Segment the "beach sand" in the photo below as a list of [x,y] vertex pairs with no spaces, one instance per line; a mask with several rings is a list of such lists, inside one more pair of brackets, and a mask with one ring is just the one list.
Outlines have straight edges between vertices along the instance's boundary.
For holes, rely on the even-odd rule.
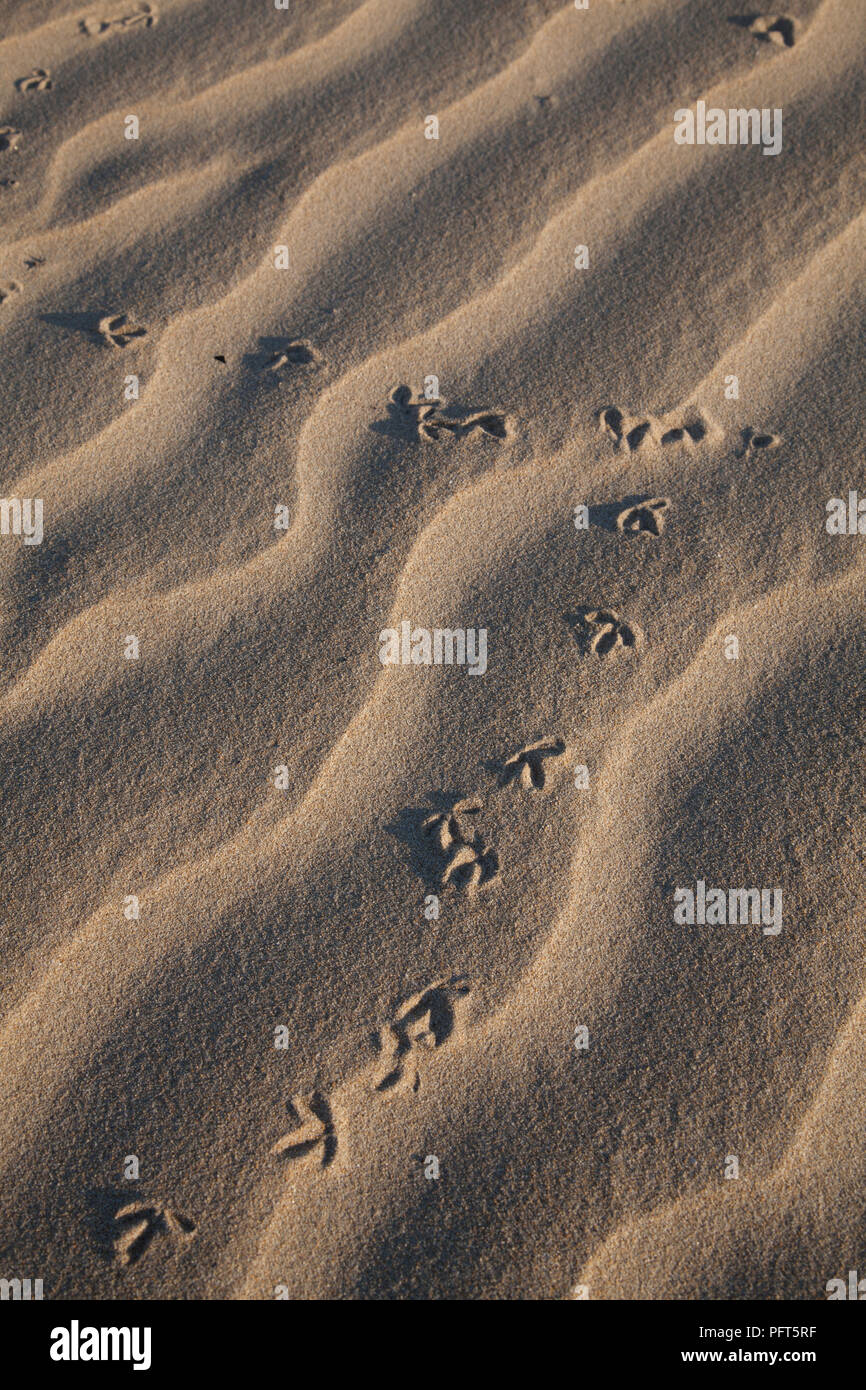
[[[0,535],[2,854],[0,1032],[0,1277],[42,1278],[47,1299],[825,1299],[827,1281],[866,1267],[866,937],[863,800],[866,535],[827,531],[828,502],[866,496],[864,449],[866,22],[851,0],[790,0],[776,28],[716,0],[495,0],[292,0],[286,10],[258,1],[7,0],[0,52],[0,361],[5,500],[42,501],[42,536]],[[780,110],[782,145],[677,143],[676,111]],[[677,905],[709,889],[763,891],[780,918],[682,922]]]

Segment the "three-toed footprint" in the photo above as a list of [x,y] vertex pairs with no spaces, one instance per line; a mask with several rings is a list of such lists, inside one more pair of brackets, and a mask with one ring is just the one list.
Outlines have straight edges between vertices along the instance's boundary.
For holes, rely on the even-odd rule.
[[381,1091],[407,1087],[416,1093],[420,1088],[419,1059],[426,1053],[443,1045],[454,1033],[458,1022],[458,1012],[470,990],[463,976],[454,976],[438,981],[406,1000],[398,1009],[393,1019],[379,1031],[379,1047],[381,1058],[374,1089]]
[[639,634],[637,629],[625,621],[613,610],[602,609],[589,611],[584,614],[584,620],[588,633],[588,648],[599,657],[605,656],[619,649],[633,649],[637,647]]
[[490,411],[472,412],[454,416],[445,416],[439,412],[439,407],[445,403],[437,397],[414,398],[408,385],[400,385],[390,393],[388,407],[389,413],[401,426],[411,430],[417,439],[436,442],[445,437],[456,439],[464,438],[477,429],[486,436],[501,440],[509,436],[507,417],[502,413]]
[[475,828],[464,824],[464,817],[478,815],[484,807],[479,797],[471,797],[454,801],[448,808],[432,813],[421,823],[422,834],[433,839],[442,853],[448,853],[455,843],[471,844],[475,837]]
[[145,336],[146,330],[129,322],[125,314],[109,314],[102,317],[98,322],[97,333],[107,345],[121,348],[134,338]]
[[148,3],[141,3],[134,11],[108,18],[87,17],[80,21],[79,27],[81,32],[91,37],[103,37],[116,28],[130,28],[134,26],[152,27],[158,21],[158,10]]
[[543,789],[547,780],[543,763],[546,758],[561,756],[565,750],[565,743],[560,737],[552,741],[543,739],[528,745],[509,757],[505,762],[501,781],[503,786],[518,779],[523,790]]
[[299,1123],[272,1146],[271,1153],[275,1155],[287,1154],[292,1160],[309,1155],[318,1155],[323,1169],[333,1161],[337,1151],[337,1135],[329,1103],[319,1091],[306,1095],[300,1094],[292,1097],[289,1106],[289,1111]]
[[735,457],[743,457],[749,454],[766,450],[777,448],[781,442],[780,436],[769,432],[757,430],[750,426],[741,431],[741,444],[735,452]]
[[450,883],[473,894],[478,890],[486,887],[499,876],[499,861],[497,852],[486,844],[482,837],[477,836],[471,844],[456,844],[451,850],[441,875],[440,884],[443,888]]
[[777,14],[749,16],[748,30],[752,35],[760,40],[773,43],[778,46],[792,48],[796,40],[796,21],[784,15]]
[[51,90],[53,85],[50,74],[50,69],[34,68],[29,75],[17,79],[15,83],[16,89],[22,92]]
[[669,500],[665,498],[649,498],[626,507],[617,514],[616,523],[618,530],[626,534],[644,533],[657,536],[661,534],[664,526],[664,512],[669,506]]
[[709,427],[703,416],[696,412],[687,413],[673,413],[663,417],[647,416],[631,416],[615,405],[604,407],[598,414],[599,428],[603,434],[613,442],[615,449],[633,453],[646,445],[668,446],[672,444],[683,444],[689,447],[700,442],[707,436]]
[[177,1238],[187,1239],[196,1233],[196,1225],[192,1220],[159,1203],[135,1202],[123,1207],[116,1212],[115,1219],[123,1227],[113,1243],[117,1261],[124,1266],[136,1263],[143,1255],[157,1234],[171,1235]]

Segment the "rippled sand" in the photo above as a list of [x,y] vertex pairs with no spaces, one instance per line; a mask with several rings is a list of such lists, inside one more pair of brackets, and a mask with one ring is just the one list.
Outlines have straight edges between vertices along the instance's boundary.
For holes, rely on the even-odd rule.
[[[298,0],[285,11],[248,0],[109,0],[86,11],[64,0],[9,0],[0,52],[0,364],[5,499],[42,499],[42,544],[0,535],[2,804],[0,1051],[0,1276],[43,1278],[46,1298],[824,1298],[826,1282],[866,1263],[864,1109],[864,536],[827,533],[827,501],[865,488],[864,26],[850,0],[789,0],[790,29],[747,23],[719,0],[594,0],[584,13],[560,0]],[[675,143],[674,112],[696,106],[782,110],[783,149]],[[782,891],[782,928],[676,922],[674,893],[697,885]],[[381,664],[381,633],[406,621],[424,658],[424,631],[484,630],[487,664]]]

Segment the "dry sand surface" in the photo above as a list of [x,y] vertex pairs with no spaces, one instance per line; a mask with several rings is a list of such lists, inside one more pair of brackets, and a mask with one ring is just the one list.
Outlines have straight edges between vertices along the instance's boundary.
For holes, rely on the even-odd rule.
[[[866,1267],[864,768],[864,409],[866,13],[859,0],[789,0],[781,22],[709,0],[411,0],[264,0],[5,0],[0,48],[0,353],[5,532],[0,538],[2,869],[0,1032],[0,1277],[42,1277],[46,1297],[214,1299],[825,1299],[827,1281]],[[782,111],[781,144],[679,142],[676,112]]]

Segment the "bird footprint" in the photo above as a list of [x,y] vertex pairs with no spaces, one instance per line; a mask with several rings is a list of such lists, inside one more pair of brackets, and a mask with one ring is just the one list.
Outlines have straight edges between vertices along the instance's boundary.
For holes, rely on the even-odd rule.
[[748,27],[751,34],[761,40],[774,43],[778,46],[793,47],[795,43],[796,31],[796,24],[794,20],[784,15],[758,15],[753,17]]
[[699,414],[687,419],[682,415],[673,415],[660,418],[651,415],[644,418],[630,416],[615,406],[608,406],[598,413],[600,431],[613,441],[615,449],[636,452],[647,441],[664,446],[680,442],[688,447],[703,440],[709,431],[706,422]]
[[434,838],[440,851],[446,853],[457,843],[470,844],[475,840],[475,828],[466,827],[463,822],[464,817],[478,815],[483,808],[483,804],[479,798],[473,797],[456,801],[448,808],[428,816],[422,823],[421,830],[423,835]]
[[374,1087],[379,1092],[407,1086],[417,1093],[421,1083],[418,1061],[420,1055],[440,1047],[454,1033],[458,1019],[458,1009],[471,989],[462,976],[453,976],[436,982],[407,1000],[401,1005],[392,1021],[382,1028],[379,1035],[381,1058],[380,1074]]
[[502,414],[488,411],[472,413],[455,418],[447,417],[438,413],[438,409],[444,402],[438,398],[413,398],[410,388],[401,384],[390,393],[389,408],[402,425],[413,428],[417,438],[435,441],[446,435],[456,438],[465,437],[476,429],[493,438],[504,439],[508,436],[507,418]]
[[124,1226],[114,1243],[115,1253],[120,1265],[131,1265],[141,1258],[157,1234],[170,1234],[176,1237],[189,1238],[196,1232],[196,1224],[189,1219],[160,1204],[136,1203],[122,1207],[114,1218]]
[[742,432],[742,441],[740,447],[735,452],[735,457],[743,457],[748,454],[768,449],[773,449],[779,446],[781,442],[780,436],[770,433],[756,430],[752,427],[747,427]]
[[123,347],[133,338],[145,336],[147,330],[129,323],[125,314],[109,314],[100,319],[97,330],[100,337],[110,346]]
[[16,80],[15,85],[20,92],[51,90],[53,85],[50,74],[50,70],[35,67],[30,74]]
[[607,655],[618,648],[633,649],[637,646],[637,630],[621,619],[613,610],[596,610],[585,613],[585,622],[589,630],[589,649],[600,657]]
[[560,737],[554,741],[544,740],[528,745],[507,759],[504,765],[502,786],[518,778],[523,790],[543,789],[547,780],[543,764],[545,758],[562,755],[565,750],[565,743]]
[[287,1153],[293,1160],[320,1151],[321,1167],[326,1168],[333,1160],[337,1151],[337,1136],[330,1107],[326,1099],[318,1091],[305,1095],[295,1095],[290,1102],[289,1109],[298,1121],[297,1126],[279,1140],[271,1149],[271,1153],[276,1155]]
[[472,894],[479,889],[486,887],[498,877],[499,861],[496,851],[487,845],[478,835],[472,843],[461,843],[453,846],[442,872],[440,883],[443,888],[450,882]]
[[129,28],[137,24],[141,24],[145,27],[151,27],[157,22],[158,12],[155,7],[145,3],[129,14],[106,19],[87,17],[80,22],[80,31],[91,37],[102,37],[114,28]]
[[317,357],[310,344],[303,340],[285,341],[284,346],[273,352],[261,366],[262,371],[276,373],[284,366],[311,363],[317,361]]
[[667,498],[650,498],[631,506],[627,507],[618,514],[616,519],[617,529],[626,534],[646,533],[659,536],[664,528],[664,511],[670,506]]

